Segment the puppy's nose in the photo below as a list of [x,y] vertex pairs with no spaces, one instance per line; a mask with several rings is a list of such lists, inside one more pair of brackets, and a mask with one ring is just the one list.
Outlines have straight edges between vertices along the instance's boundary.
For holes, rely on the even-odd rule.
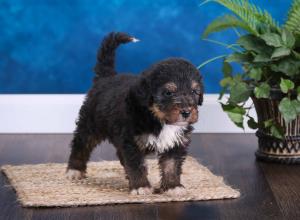
[[188,118],[189,117],[191,112],[188,110],[181,110],[181,112],[180,112],[183,118]]

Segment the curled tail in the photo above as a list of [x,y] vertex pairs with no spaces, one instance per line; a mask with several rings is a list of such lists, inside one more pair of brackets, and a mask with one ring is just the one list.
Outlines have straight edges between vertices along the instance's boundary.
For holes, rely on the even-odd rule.
[[96,74],[96,79],[103,77],[107,77],[116,75],[115,66],[115,52],[117,48],[120,44],[122,44],[130,42],[135,42],[139,41],[139,40],[133,37],[132,37],[125,33],[117,32],[113,32],[106,36],[102,42],[101,46],[98,51],[97,58],[97,62],[95,68],[94,66],[94,71]]

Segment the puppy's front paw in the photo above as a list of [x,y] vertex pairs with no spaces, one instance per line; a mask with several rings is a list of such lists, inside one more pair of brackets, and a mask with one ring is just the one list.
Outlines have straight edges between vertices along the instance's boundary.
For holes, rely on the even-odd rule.
[[78,180],[82,179],[86,177],[84,172],[82,171],[77,170],[73,169],[68,169],[66,173],[66,178],[70,180]]
[[172,196],[183,196],[187,194],[187,193],[186,189],[182,186],[177,186],[177,187],[169,189],[166,191],[165,192],[167,195]]
[[149,187],[139,187],[139,188],[131,190],[130,193],[132,195],[149,195],[153,193],[153,189]]

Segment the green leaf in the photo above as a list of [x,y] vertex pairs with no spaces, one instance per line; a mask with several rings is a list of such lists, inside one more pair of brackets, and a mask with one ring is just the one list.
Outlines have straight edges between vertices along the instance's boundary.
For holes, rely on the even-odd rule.
[[279,47],[283,46],[283,43],[280,35],[273,33],[266,33],[260,36],[264,41],[265,41],[267,45],[275,47]]
[[249,73],[249,77],[257,81],[261,80],[262,76],[262,69],[260,68],[252,68]]
[[232,77],[225,77],[227,78],[223,78],[220,82],[220,86],[225,87],[233,85],[234,81],[233,81]]
[[300,101],[298,100],[292,100],[292,104],[294,107],[298,115],[300,112]]
[[297,52],[293,50],[292,52],[296,59],[300,60],[300,53]]
[[200,5],[202,5],[208,2],[216,2],[222,5],[231,11],[236,15],[245,23],[250,27],[251,31],[257,35],[258,33],[257,29],[258,29],[259,24],[263,23],[269,26],[273,29],[275,30],[279,30],[279,27],[278,22],[275,21],[270,14],[270,13],[265,10],[260,9],[259,7],[252,3],[247,0],[244,1],[240,0],[206,0]]
[[226,112],[231,120],[232,121],[239,127],[241,128],[245,128],[243,126],[244,114],[246,113],[245,109],[237,105],[227,104],[223,104],[221,103],[223,111]]
[[283,139],[284,137],[284,131],[282,127],[276,124],[275,124],[271,126],[270,129],[271,135],[279,139]]
[[300,86],[298,86],[296,90],[297,94],[297,98],[300,102]]
[[261,53],[261,54],[256,55],[253,61],[254,62],[267,62],[271,61],[271,56],[269,56],[269,55],[265,53]]
[[238,63],[251,62],[252,60],[252,56],[248,54],[245,54],[236,52],[232,54],[227,57],[226,57],[225,61],[230,63],[233,62],[240,62]]
[[294,85],[295,86],[293,82],[288,79],[285,79],[281,78],[280,87],[282,92],[284,93],[288,93],[288,91],[294,89]]
[[292,101],[288,98],[283,98],[280,103],[279,105],[279,109],[284,118],[285,122],[288,123],[293,120],[296,119],[297,115],[296,107],[294,105]]
[[230,64],[224,60],[222,70],[224,77],[231,77],[232,75],[232,68]]
[[294,47],[295,43],[295,38],[294,36],[288,29],[284,28],[282,32],[282,33],[281,37],[284,45],[288,48],[292,49]]
[[274,123],[273,119],[269,119],[269,120],[264,121],[264,124],[265,128],[269,128],[269,130],[272,136],[277,138],[282,139],[284,136],[284,131],[282,127],[275,123]]
[[240,37],[237,42],[240,46],[249,51],[254,51],[257,53],[265,53],[269,52],[270,53],[272,52],[272,48],[266,45],[266,44],[263,40],[256,36],[251,34],[247,34]]
[[270,94],[270,86],[266,83],[262,83],[257,87],[255,87],[254,92],[256,98],[269,98]]
[[202,35],[203,38],[205,38],[209,35],[216,32],[219,32],[226,29],[235,27],[244,29],[250,33],[257,33],[249,27],[248,24],[241,20],[235,16],[231,15],[224,15],[219,17],[218,17],[209,24],[204,31]]
[[289,76],[293,76],[299,73],[300,63],[299,61],[295,61],[291,59],[283,59],[277,64],[273,64],[271,65],[271,69],[276,72],[280,72],[284,73]]
[[271,127],[273,123],[273,119],[269,119],[269,120],[264,121],[264,125],[266,128]]
[[238,83],[243,81],[243,75],[241,74],[235,74],[234,78],[233,76],[235,82]]
[[240,103],[248,100],[249,96],[250,98],[251,91],[249,87],[246,83],[242,82],[238,82],[233,85],[230,90],[230,96],[229,100],[234,103]]
[[[295,36],[296,40],[295,45],[296,48],[299,48],[300,46],[300,31],[299,32],[293,32]],[[300,11],[300,6],[299,8],[299,13]],[[300,28],[299,26],[299,31],[300,29]]]
[[265,23],[261,23],[257,24],[257,31],[258,31],[260,35],[266,33],[272,32],[274,29],[267,24]]
[[246,110],[242,107],[238,105],[234,104],[222,104],[221,102],[222,108],[224,111],[233,113],[240,114],[244,115],[246,112]]
[[289,48],[283,47],[278,47],[280,48],[276,48],[273,53],[271,57],[273,60],[273,58],[277,58],[286,56],[290,55],[291,51]]
[[291,31],[295,33],[300,33],[300,1],[298,0],[294,0],[291,7],[290,8],[288,14],[288,18],[284,26]]
[[258,128],[258,124],[254,119],[253,117],[249,116],[248,115],[249,119],[247,122],[249,128],[253,129],[257,129]]

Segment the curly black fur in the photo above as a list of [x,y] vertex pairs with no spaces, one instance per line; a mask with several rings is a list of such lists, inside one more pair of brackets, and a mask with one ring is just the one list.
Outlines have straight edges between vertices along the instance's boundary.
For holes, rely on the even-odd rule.
[[203,98],[203,88],[202,81],[199,71],[188,61],[178,58],[170,58],[154,65],[138,76],[132,75],[117,75],[114,66],[115,50],[120,44],[130,42],[135,39],[124,33],[111,33],[105,38],[99,51],[95,68],[96,75],[92,87],[89,91],[81,108],[77,125],[71,145],[71,153],[67,169],[77,170],[85,173],[87,162],[94,147],[107,138],[116,148],[118,157],[126,172],[130,190],[150,186],[147,177],[147,170],[144,164],[144,159],[147,154],[155,152],[158,154],[162,178],[160,187],[164,191],[181,185],[180,181],[181,167],[186,155],[192,129],[191,124],[196,122],[198,118],[197,105],[201,105]]

